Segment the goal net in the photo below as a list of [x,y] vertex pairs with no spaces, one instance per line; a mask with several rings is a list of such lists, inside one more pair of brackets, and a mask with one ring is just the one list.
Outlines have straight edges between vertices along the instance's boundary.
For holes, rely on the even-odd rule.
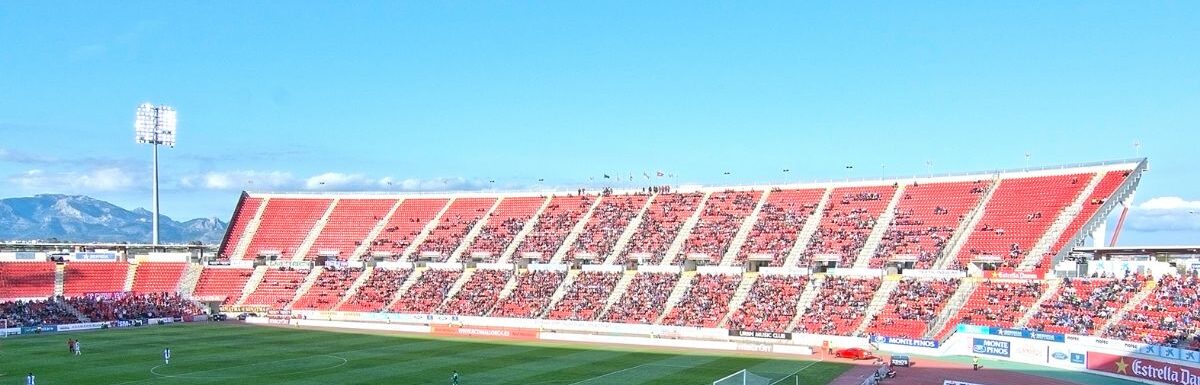
[[770,385],[771,379],[766,377],[760,376],[743,369],[740,371],[713,382],[712,385]]

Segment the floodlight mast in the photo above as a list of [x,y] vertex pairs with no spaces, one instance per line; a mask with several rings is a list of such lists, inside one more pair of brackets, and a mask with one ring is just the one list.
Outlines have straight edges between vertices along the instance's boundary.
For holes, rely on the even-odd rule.
[[145,103],[138,107],[135,124],[135,139],[137,143],[151,144],[153,148],[152,208],[152,245],[158,246],[159,242],[159,200],[158,183],[159,179],[158,164],[158,145],[167,145],[173,148],[175,144],[176,124],[176,111],[170,106]]

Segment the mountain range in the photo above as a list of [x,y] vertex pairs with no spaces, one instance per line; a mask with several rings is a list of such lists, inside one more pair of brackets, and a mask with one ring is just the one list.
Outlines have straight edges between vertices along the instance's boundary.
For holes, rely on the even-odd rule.
[[[147,243],[151,241],[152,213],[142,208],[127,210],[111,203],[86,196],[74,195],[44,194],[30,197],[0,199],[0,240],[56,240],[66,242],[112,242]],[[179,222],[160,214],[160,243],[187,243],[198,241],[208,244],[220,242],[227,228],[227,223],[216,218],[200,218]]]

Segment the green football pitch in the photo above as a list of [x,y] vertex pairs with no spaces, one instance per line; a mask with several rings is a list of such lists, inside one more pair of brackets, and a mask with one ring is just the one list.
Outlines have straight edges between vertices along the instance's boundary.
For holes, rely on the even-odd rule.
[[[0,338],[0,384],[23,384],[26,372],[34,372],[38,385],[133,384],[228,384],[247,385],[274,384],[450,384],[451,371],[459,371],[461,385],[504,384],[541,385],[650,384],[707,384],[744,368],[781,385],[798,383],[805,384],[825,384],[848,369],[847,365],[827,362],[775,359],[759,356],[715,355],[605,346],[573,345],[558,343],[516,343],[309,330],[245,325],[237,323],[207,323]],[[81,340],[82,356],[69,355],[66,342],[69,337]],[[163,363],[162,350],[170,346],[173,355],[169,365]]]

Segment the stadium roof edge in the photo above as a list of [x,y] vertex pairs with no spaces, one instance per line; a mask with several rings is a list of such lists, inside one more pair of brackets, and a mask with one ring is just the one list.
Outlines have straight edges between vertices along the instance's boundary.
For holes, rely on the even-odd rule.
[[[837,187],[873,186],[919,181],[928,183],[967,181],[996,178],[1012,178],[1057,175],[1069,173],[1121,170],[1134,170],[1148,162],[1148,157],[1023,168],[1001,169],[970,172],[913,175],[887,178],[856,178],[832,179],[785,183],[768,183],[752,185],[694,185],[674,186],[674,190],[679,192],[708,191],[783,189],[803,189]],[[592,187],[580,185],[568,188],[554,187],[543,189],[507,190],[490,189],[486,190],[406,191],[246,191],[251,197],[326,198],[334,197],[345,198],[366,198],[417,197],[433,198],[442,197],[494,197],[574,194],[579,187],[597,190],[605,186]],[[616,194],[640,192],[641,187],[660,183],[638,183],[634,182],[611,187]]]

